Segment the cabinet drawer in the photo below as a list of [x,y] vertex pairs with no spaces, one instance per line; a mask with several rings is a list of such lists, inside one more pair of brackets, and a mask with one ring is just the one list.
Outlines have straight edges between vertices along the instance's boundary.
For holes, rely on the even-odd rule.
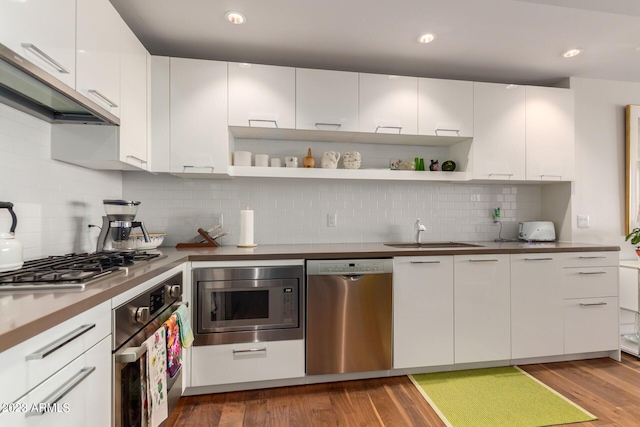
[[618,266],[619,262],[619,253],[615,251],[608,251],[606,252],[571,252],[562,254],[563,263],[563,267],[578,267],[601,266]]
[[569,300],[564,302],[564,330],[565,354],[570,354],[614,350],[618,349],[618,298],[596,298]]
[[[9,408],[9,412],[0,414],[0,425],[18,427],[50,427],[54,426],[77,427],[91,426],[102,427],[109,427],[111,423],[111,343],[109,338],[105,338],[98,344],[66,366],[50,378],[29,392]],[[37,409],[41,404],[52,403],[40,416]],[[52,404],[57,393],[64,394],[56,403]]]
[[192,358],[192,371],[191,385],[195,387],[235,383],[304,377],[304,340],[290,340],[286,341],[265,342],[193,347],[191,352]]
[[563,288],[562,294],[564,299],[616,296],[618,295],[618,267],[586,267],[584,268],[564,268],[562,284]]
[[0,387],[0,402],[12,402],[56,372],[111,333],[111,305],[109,300],[64,322],[0,354],[0,384],[11,384],[11,387]]

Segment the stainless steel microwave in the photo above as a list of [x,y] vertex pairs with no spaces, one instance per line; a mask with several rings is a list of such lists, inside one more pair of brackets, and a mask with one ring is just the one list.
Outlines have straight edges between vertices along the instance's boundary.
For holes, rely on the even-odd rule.
[[230,343],[298,339],[303,338],[303,317],[304,267],[300,266],[290,266],[237,267],[227,268],[202,268],[193,270],[193,290],[196,306],[195,345],[226,344]]

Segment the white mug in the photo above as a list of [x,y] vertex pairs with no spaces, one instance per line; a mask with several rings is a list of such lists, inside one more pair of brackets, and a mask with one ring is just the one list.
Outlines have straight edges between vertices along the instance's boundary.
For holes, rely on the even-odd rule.
[[267,167],[269,163],[269,156],[266,154],[255,154],[255,166],[260,167]]
[[251,152],[243,151],[235,151],[233,154],[234,165],[237,166],[251,166],[251,157],[252,153]]
[[285,157],[285,166],[288,167],[292,167],[297,168],[298,166],[298,158],[296,157]]
[[270,162],[271,162],[271,167],[281,167],[281,159],[279,158],[272,158]]

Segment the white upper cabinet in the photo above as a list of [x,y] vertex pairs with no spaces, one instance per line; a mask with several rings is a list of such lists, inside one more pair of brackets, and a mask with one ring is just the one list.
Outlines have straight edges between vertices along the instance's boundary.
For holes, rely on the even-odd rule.
[[147,64],[149,54],[130,29],[122,21],[121,26],[121,76],[121,90],[120,97],[121,101],[120,112],[121,125],[120,136],[120,160],[143,169],[147,169]]
[[170,171],[174,173],[198,173],[202,174],[225,173],[230,160],[229,149],[229,134],[227,124],[227,62],[190,59],[170,58]]
[[473,137],[473,82],[465,81],[419,78],[418,83],[418,131],[419,135]]
[[76,90],[102,106],[113,114],[119,117],[120,91],[120,38],[121,18],[109,1],[105,0],[77,0],[77,69]]
[[297,68],[296,73],[296,129],[309,130],[322,130],[358,132],[358,73],[325,70],[303,69]]
[[76,54],[76,0],[32,0],[28,1],[0,0],[0,42],[15,52],[24,57],[70,87],[75,88]]
[[418,78],[401,76],[369,74],[359,73],[360,90],[359,97],[359,132],[401,135],[418,135],[417,109],[418,105]]
[[474,85],[474,134],[471,159],[472,161],[472,179],[525,180],[525,139],[526,135],[525,124],[526,117],[525,108],[525,88],[520,86],[512,87],[506,84],[476,83]]
[[228,90],[229,96],[229,116],[228,125],[232,126],[295,129],[295,68],[230,62],[228,74],[229,86]]
[[526,180],[542,180],[565,181],[572,180],[574,176],[575,152],[574,119],[574,97],[573,90],[544,87],[529,87],[526,90]]

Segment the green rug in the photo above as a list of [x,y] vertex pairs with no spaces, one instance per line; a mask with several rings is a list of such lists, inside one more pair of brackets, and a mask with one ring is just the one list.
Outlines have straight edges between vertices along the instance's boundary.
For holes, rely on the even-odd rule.
[[447,426],[458,427],[535,427],[591,421],[598,419],[517,367],[492,368],[414,375],[408,376]]

